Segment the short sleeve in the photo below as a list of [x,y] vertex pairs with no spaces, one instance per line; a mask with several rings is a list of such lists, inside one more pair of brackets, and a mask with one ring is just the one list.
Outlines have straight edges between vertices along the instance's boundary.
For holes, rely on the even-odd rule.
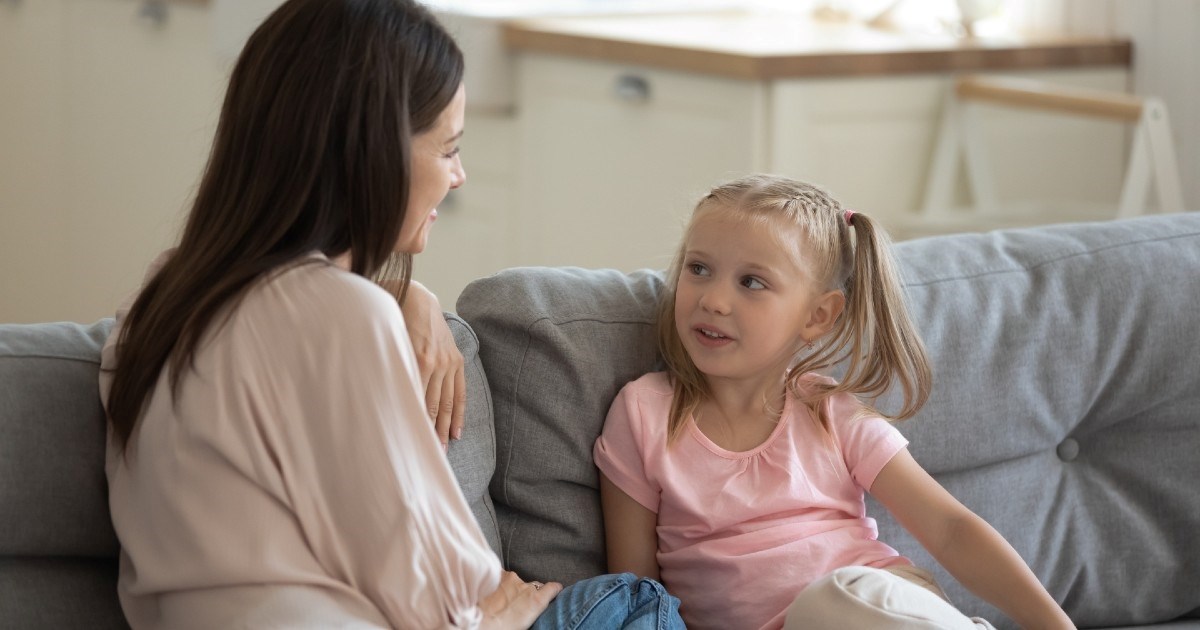
[[625,386],[618,394],[609,410],[602,433],[595,443],[593,454],[596,465],[603,474],[619,488],[645,508],[657,514],[659,505],[660,489],[648,479],[646,452],[648,447],[645,426],[646,419],[642,414],[637,395],[637,381]]
[[908,445],[908,440],[890,423],[882,417],[855,415],[861,405],[851,395],[839,394],[831,402],[833,431],[847,467],[856,483],[861,487],[869,491],[877,475],[892,458]]

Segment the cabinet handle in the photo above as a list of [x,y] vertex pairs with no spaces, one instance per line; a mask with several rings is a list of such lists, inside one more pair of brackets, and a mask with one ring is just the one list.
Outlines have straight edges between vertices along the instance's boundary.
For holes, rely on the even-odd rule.
[[615,95],[621,100],[632,103],[643,103],[650,100],[651,92],[651,88],[649,83],[644,77],[630,74],[618,76],[615,87]]
[[157,27],[163,26],[167,21],[169,12],[165,0],[144,0],[141,5],[138,11],[138,17],[151,23]]

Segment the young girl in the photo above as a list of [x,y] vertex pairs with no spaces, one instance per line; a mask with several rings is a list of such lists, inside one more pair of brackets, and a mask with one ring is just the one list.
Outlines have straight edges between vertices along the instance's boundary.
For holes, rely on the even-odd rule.
[[[594,455],[600,470],[609,570],[659,579],[682,600],[681,614],[691,628],[991,628],[987,621],[969,619],[950,605],[930,575],[877,539],[877,525],[865,515],[864,490],[870,491],[959,581],[1025,627],[1074,627],[1012,547],[991,527],[948,494],[908,453],[905,438],[878,412],[856,398],[874,399],[898,382],[905,402],[893,421],[913,416],[927,399],[932,378],[925,353],[907,312],[883,233],[869,217],[847,210],[819,188],[778,177],[752,176],[716,188],[697,205],[674,262],[658,319],[660,347],[668,372],[648,374],[624,387],[613,403]],[[844,361],[846,366],[840,383],[817,373]]]

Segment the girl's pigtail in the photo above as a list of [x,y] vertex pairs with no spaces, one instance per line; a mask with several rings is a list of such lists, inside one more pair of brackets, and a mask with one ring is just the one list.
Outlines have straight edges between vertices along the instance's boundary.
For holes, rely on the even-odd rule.
[[848,216],[848,230],[853,236],[851,263],[845,285],[847,301],[836,345],[849,347],[849,365],[842,381],[835,389],[858,393],[870,398],[877,398],[888,390],[893,381],[899,384],[903,397],[903,406],[892,418],[902,420],[914,416],[929,398],[932,376],[927,354],[909,314],[896,265],[890,253],[890,241],[869,217],[859,213]]

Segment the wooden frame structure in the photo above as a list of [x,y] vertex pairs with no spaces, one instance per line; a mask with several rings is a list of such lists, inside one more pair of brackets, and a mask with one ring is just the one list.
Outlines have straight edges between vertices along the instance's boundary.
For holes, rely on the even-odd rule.
[[1061,87],[1035,80],[969,75],[957,78],[947,95],[937,142],[919,215],[923,219],[934,219],[949,214],[960,157],[965,167],[967,179],[974,202],[972,215],[1001,214],[994,182],[973,105],[981,101],[994,105],[1037,109],[1071,115],[1108,118],[1135,125],[1116,217],[1129,217],[1145,213],[1150,183],[1154,180],[1159,212],[1181,212],[1184,207],[1179,175],[1165,106],[1160,99],[1099,90]]

